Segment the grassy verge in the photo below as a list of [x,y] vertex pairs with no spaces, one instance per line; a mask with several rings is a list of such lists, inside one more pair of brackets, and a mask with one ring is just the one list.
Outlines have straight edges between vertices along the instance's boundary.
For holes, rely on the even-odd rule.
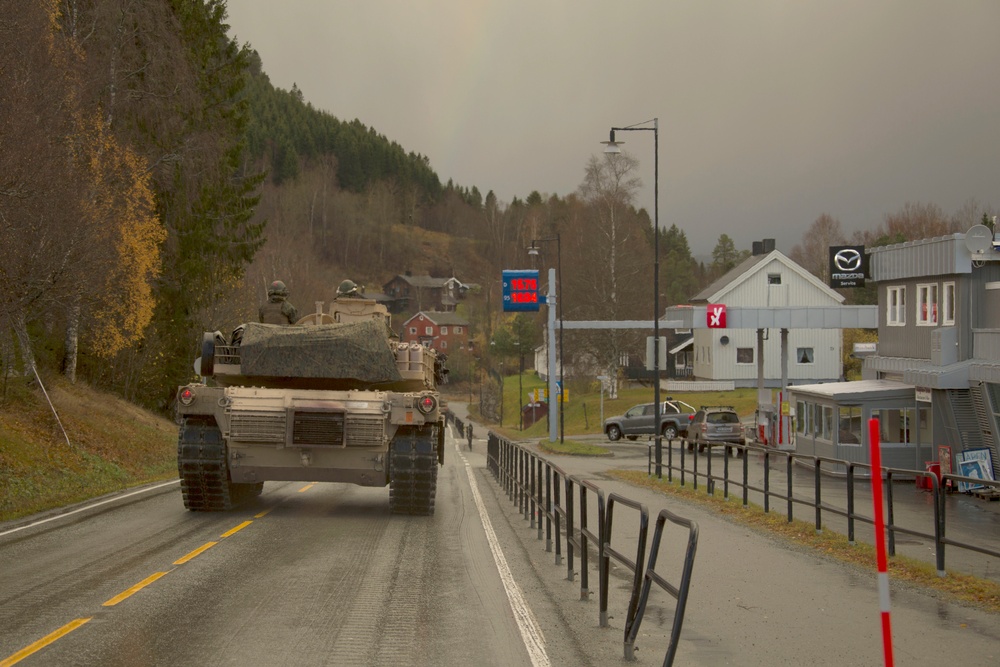
[[[738,502],[724,500],[721,496],[709,496],[706,491],[681,486],[677,483],[651,477],[640,471],[612,470],[608,473],[618,479],[668,495],[674,496],[709,507],[717,514],[782,540],[790,545],[808,549],[825,556],[872,572],[876,571],[876,558],[874,546],[859,542],[851,546],[844,535],[828,530],[817,533],[812,523],[796,520],[788,522],[786,517],[777,513],[764,513],[762,508],[751,503],[747,508]],[[901,581],[931,590],[956,600],[1000,614],[1000,584],[969,575],[950,573],[942,579],[930,564],[903,556],[897,556],[889,559],[889,576],[894,581]]]
[[38,390],[9,392],[0,403],[0,521],[10,520],[154,481],[176,478],[176,427],[172,421],[151,414],[123,400],[79,384],[73,385],[57,379],[48,381],[47,389],[69,439],[69,444],[42,393]]
[[566,455],[599,457],[604,456],[614,456],[610,449],[590,443],[569,440],[550,442],[546,439],[537,441],[538,446],[541,451],[548,453]]

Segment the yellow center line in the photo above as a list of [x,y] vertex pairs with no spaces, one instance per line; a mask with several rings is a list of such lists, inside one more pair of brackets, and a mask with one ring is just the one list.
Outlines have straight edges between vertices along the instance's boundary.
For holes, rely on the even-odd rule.
[[228,537],[245,528],[254,522],[248,520],[240,524],[226,532],[221,535],[222,539]]
[[174,561],[173,565],[180,565],[186,563],[210,548],[216,545],[218,542],[209,542],[192,551],[178,560]]
[[315,483],[311,483],[300,489],[299,490],[298,492],[301,493],[306,491],[313,487],[317,483],[313,482]]
[[[88,617],[75,620],[4,659],[0,661],[0,667],[10,667],[26,658],[90,621],[93,617]],[[140,582],[105,602],[102,606],[107,607],[115,606],[137,592],[166,575],[168,572],[156,572]],[[174,565],[184,564],[218,544],[218,542],[208,542],[175,561]],[[248,520],[222,534],[222,538],[228,537],[254,523]],[[269,508],[257,514],[254,518],[261,518],[267,515],[273,508]],[[300,492],[305,491],[312,487],[315,483],[305,486]]]
[[74,620],[61,628],[46,636],[5,659],[0,662],[0,667],[9,667],[19,662],[24,659],[88,622],[93,617],[88,617]]
[[157,572],[118,595],[105,602],[102,606],[107,607],[113,606],[126,599],[143,588],[151,584],[169,572]]

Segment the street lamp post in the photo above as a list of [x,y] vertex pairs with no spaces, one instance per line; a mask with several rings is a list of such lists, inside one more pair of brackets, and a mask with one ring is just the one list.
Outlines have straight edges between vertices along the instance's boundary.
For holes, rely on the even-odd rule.
[[662,478],[662,434],[660,424],[661,405],[660,398],[659,312],[659,235],[658,212],[658,118],[630,126],[618,128],[611,127],[609,141],[605,142],[605,153],[616,154],[621,152],[620,144],[625,142],[615,142],[615,131],[652,131],[654,135],[654,257],[653,300],[654,316],[653,320],[654,338],[653,350],[654,368],[654,417],[655,439],[655,461],[657,477]]
[[467,347],[469,355],[469,408],[471,409],[473,398],[473,377],[475,361],[474,352],[474,343],[470,340]]
[[[563,356],[564,352],[563,339],[563,314],[564,310],[561,301],[557,302],[559,325],[559,379],[560,389],[558,398],[559,410],[560,443],[564,443],[564,402],[565,390]],[[557,282],[559,286],[563,286],[561,275],[561,243],[560,234],[558,233],[553,237],[533,239],[527,253],[533,257],[538,255],[537,243],[555,241],[557,246]],[[556,291],[554,287],[550,286],[550,293],[555,297]],[[550,392],[549,402],[551,419],[551,410],[552,392]]]
[[522,382],[524,367],[524,356],[521,347],[521,341],[519,340],[514,342],[514,345],[518,348],[519,360],[519,399],[518,403],[519,421],[519,431],[523,431],[523,389]]
[[504,387],[505,383],[504,370],[504,363],[501,358],[500,365],[500,420],[499,418],[500,428],[503,428],[504,406]]

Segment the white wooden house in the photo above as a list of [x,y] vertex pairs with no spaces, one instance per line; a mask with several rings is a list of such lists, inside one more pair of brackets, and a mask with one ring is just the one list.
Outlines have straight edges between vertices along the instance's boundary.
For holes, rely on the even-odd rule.
[[[754,254],[690,299],[692,305],[724,304],[728,307],[780,308],[840,306],[845,298],[775,248],[773,238],[754,243]],[[719,328],[697,328],[691,344],[693,351],[693,375],[696,380],[731,381],[735,387],[758,387],[757,332],[753,329]],[[792,384],[814,383],[841,380],[842,376],[842,338],[840,329],[802,329],[788,328],[788,381]],[[782,377],[780,329],[765,329],[764,334],[764,387],[780,387]]]

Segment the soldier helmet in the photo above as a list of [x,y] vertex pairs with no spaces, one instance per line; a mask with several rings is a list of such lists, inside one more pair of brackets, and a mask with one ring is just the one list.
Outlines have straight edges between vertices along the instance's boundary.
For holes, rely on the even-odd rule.
[[277,296],[287,297],[289,293],[285,284],[279,280],[275,280],[268,287],[267,293],[268,297]]
[[358,286],[352,281],[348,279],[343,281],[342,281],[337,290],[337,296],[358,296]]

